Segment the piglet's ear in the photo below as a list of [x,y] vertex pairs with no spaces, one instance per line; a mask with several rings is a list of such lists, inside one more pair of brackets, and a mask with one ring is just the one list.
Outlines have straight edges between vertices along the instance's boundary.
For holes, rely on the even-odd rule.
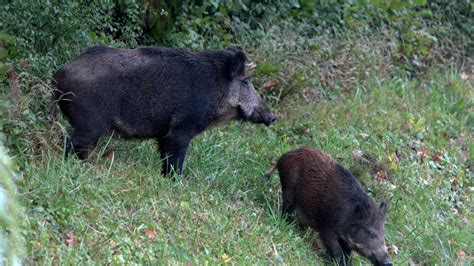
[[246,57],[245,53],[241,51],[237,51],[234,56],[231,69],[231,77],[234,78],[237,76],[246,74],[245,73],[245,63],[247,58]]
[[381,214],[384,216],[385,216],[388,210],[388,206],[385,200],[381,202],[379,207],[380,209]]

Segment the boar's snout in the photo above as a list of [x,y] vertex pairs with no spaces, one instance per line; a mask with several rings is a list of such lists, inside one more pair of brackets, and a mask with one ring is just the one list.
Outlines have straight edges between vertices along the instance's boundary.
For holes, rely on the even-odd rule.
[[392,264],[389,257],[387,253],[386,252],[381,256],[373,255],[373,256],[369,258],[372,262],[374,265],[381,266],[391,266]]
[[257,123],[262,123],[266,125],[267,126],[271,125],[277,118],[277,116],[271,112],[269,108],[263,103],[259,106],[259,107],[254,110],[251,115],[249,120],[252,122]]
[[270,126],[277,118],[278,117],[273,114],[270,114],[267,119],[265,119],[264,123],[266,126]]

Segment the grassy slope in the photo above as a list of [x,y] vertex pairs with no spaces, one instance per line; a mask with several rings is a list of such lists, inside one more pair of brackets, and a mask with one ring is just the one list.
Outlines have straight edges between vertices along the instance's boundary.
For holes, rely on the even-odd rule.
[[[454,71],[446,73],[433,72],[425,83],[400,79],[385,80],[374,77],[364,85],[331,100],[303,101],[304,95],[286,100],[276,108],[283,117],[271,127],[234,123],[205,132],[193,141],[188,155],[184,178],[175,183],[158,175],[161,166],[154,142],[126,142],[113,138],[114,150],[105,160],[93,156],[90,162],[64,161],[56,149],[46,149],[29,163],[20,186],[28,213],[27,219],[28,261],[65,262],[107,261],[200,262],[220,263],[224,262],[308,264],[323,261],[321,247],[316,234],[285,223],[279,217],[280,192],[277,175],[266,185],[262,179],[263,172],[283,153],[301,145],[313,145],[330,153],[355,172],[378,200],[385,198],[389,200],[390,208],[386,228],[386,236],[395,265],[410,261],[441,264],[472,263],[473,248],[472,221],[472,200],[469,194],[472,189],[472,174],[468,172],[467,147],[473,142],[467,125],[473,120],[468,113],[469,100],[472,96],[472,87]],[[389,168],[390,172],[385,181],[379,183],[372,172],[352,158],[352,152],[359,149],[372,156]],[[418,142],[418,152],[426,148],[429,152],[423,163],[411,145]],[[438,160],[430,158],[438,151],[444,155]],[[105,147],[108,140],[104,138],[101,147]]]

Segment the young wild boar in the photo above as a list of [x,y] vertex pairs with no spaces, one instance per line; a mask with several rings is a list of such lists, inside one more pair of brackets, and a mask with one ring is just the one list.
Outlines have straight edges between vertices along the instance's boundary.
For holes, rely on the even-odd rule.
[[88,48],[82,55],[72,60],[56,72],[53,77],[53,83],[56,88],[52,95],[71,124],[67,141],[66,154],[73,152],[81,159],[85,158],[101,136],[113,129],[125,138],[153,138],[157,140],[163,163],[162,172],[165,176],[173,169],[181,173],[186,151],[192,138],[209,127],[235,119],[240,119],[270,125],[276,118],[255,90],[250,78],[245,71],[246,54],[233,47],[216,51],[190,52],[184,49],[170,48],[145,47],[134,49],[119,49],[101,46]]
[[282,212],[286,217],[295,211],[300,224],[310,227],[319,232],[321,238],[327,250],[329,256],[336,260],[340,266],[351,264],[350,254],[353,249],[372,261],[376,265],[391,265],[387,252],[384,237],[384,218],[387,211],[387,204],[384,202],[377,204],[369,197],[356,179],[350,172],[341,166],[330,156],[317,149],[309,147],[305,147],[288,152],[283,155],[274,167],[267,172],[266,177],[270,177],[274,171],[278,168],[282,189]]

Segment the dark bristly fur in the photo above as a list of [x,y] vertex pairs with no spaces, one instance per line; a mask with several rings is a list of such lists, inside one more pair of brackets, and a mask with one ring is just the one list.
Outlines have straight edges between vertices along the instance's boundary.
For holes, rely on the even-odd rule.
[[184,49],[148,47],[133,49],[119,49],[101,46],[90,48],[57,71],[53,76],[55,88],[52,99],[57,101],[61,109],[71,124],[66,153],[75,152],[82,159],[86,158],[90,150],[94,148],[99,137],[114,129],[125,138],[153,138],[158,140],[160,153],[163,160],[163,174],[167,174],[173,169],[181,173],[186,151],[192,138],[207,128],[234,119],[240,119],[270,125],[276,118],[258,95],[245,72],[246,55],[234,48],[216,51],[190,52]]
[[367,194],[356,179],[350,172],[340,165],[330,156],[317,149],[309,147],[305,147],[288,152],[281,157],[276,165],[269,170],[265,176],[269,177],[278,168],[281,183],[283,201],[282,213],[287,217],[294,212],[302,225],[309,226],[318,232],[330,256],[341,265],[351,264],[350,255],[353,249],[368,258],[376,265],[391,265],[386,249],[384,237],[384,220],[387,209],[387,203],[376,204]]

